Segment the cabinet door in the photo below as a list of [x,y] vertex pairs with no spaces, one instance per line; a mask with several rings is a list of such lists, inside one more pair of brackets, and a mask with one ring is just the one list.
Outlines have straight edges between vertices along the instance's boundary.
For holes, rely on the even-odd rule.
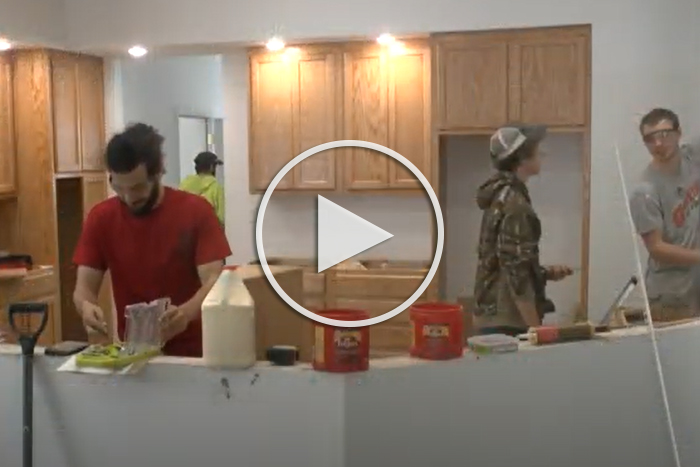
[[[108,188],[107,175],[104,173],[97,173],[93,174],[84,174],[82,178],[83,212],[85,218],[94,206],[108,197]],[[112,305],[113,301],[110,276],[108,272],[104,277],[103,282],[98,298],[98,303],[105,314],[105,318],[108,324],[110,338],[113,332]],[[97,340],[101,341],[101,337]]]
[[[361,46],[344,53],[344,98],[344,133],[345,139],[360,140],[389,146],[387,60],[387,54],[378,46]],[[376,151],[358,148],[348,148],[344,159],[343,170],[344,188],[348,190],[369,189],[385,189],[389,187],[389,157]]]
[[[295,148],[293,122],[293,82],[291,62],[286,55],[282,54],[264,54],[251,56],[251,72],[250,145],[250,184],[252,191],[264,191],[274,177],[284,165],[292,159]],[[293,187],[293,172],[289,172],[278,184],[277,189],[288,189]]]
[[589,42],[587,33],[579,28],[526,31],[515,36],[509,47],[509,76],[512,84],[510,88],[510,119],[526,123],[545,124],[552,126],[582,126],[587,124],[589,68]]
[[81,168],[79,133],[78,90],[77,62],[74,55],[60,52],[54,52],[51,57],[52,93],[55,171],[59,173],[72,172],[79,172]]
[[16,154],[14,128],[12,73],[11,57],[8,53],[0,54],[0,195],[4,195],[13,194],[16,190]]
[[79,124],[80,151],[83,171],[95,171],[104,170],[104,149],[105,131],[104,108],[104,90],[103,61],[100,57],[80,56],[78,60],[78,68]]
[[85,218],[94,206],[108,197],[107,176],[104,172],[103,173],[84,174],[82,178],[83,213],[84,217]]
[[468,33],[439,36],[435,39],[435,71],[436,83],[435,90],[437,130],[479,129],[494,129],[505,123],[508,117],[508,51],[506,39],[499,34]]
[[[430,51],[427,43],[420,43],[389,54],[388,60],[389,80],[389,147],[405,157],[417,167],[427,179],[431,180],[431,135],[430,104]],[[389,181],[391,188],[409,189],[422,187],[416,177],[402,164],[391,159],[389,166]]]
[[[300,52],[297,59],[293,57],[291,77],[293,85],[294,118],[293,123],[295,148],[292,158],[319,144],[331,142],[338,139],[338,127],[343,115],[338,115],[341,109],[342,88],[341,83],[339,54],[331,50],[318,50],[310,48]],[[310,157],[294,168],[293,179],[293,188],[298,189],[332,190],[336,188],[336,156],[343,158],[340,149],[321,152]]]

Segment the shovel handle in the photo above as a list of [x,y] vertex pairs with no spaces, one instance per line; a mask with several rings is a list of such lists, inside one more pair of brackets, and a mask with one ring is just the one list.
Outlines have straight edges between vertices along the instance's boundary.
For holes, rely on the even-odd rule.
[[[48,305],[44,303],[35,303],[18,303],[10,304],[8,311],[9,324],[18,337],[22,350],[23,355],[28,355],[33,354],[36,343],[38,338],[44,330],[48,319]],[[30,332],[20,329],[16,321],[17,315],[37,315],[41,319],[38,327]]]

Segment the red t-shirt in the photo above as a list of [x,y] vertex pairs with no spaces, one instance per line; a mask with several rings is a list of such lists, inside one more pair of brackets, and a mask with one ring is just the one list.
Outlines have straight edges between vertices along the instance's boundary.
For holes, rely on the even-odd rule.
[[[169,297],[173,305],[180,305],[192,298],[201,285],[196,266],[224,259],[230,255],[231,251],[224,232],[212,207],[205,198],[182,191],[165,187],[162,202],[149,214],[140,218],[132,215],[127,207],[116,197],[109,198],[95,206],[86,218],[73,259],[74,264],[110,272],[117,317],[119,338],[124,339],[125,321],[124,310],[127,305]],[[164,346],[164,353],[168,355],[201,357],[202,351],[201,318],[196,318],[183,333],[175,337]]]

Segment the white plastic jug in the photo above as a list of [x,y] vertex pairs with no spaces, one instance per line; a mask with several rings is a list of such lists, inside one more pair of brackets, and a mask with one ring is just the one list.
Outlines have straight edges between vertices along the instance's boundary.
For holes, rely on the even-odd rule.
[[203,302],[202,313],[203,361],[206,366],[222,368],[244,369],[253,366],[256,362],[255,321],[255,311],[254,302],[245,284],[241,275],[234,266],[226,266],[213,287]]

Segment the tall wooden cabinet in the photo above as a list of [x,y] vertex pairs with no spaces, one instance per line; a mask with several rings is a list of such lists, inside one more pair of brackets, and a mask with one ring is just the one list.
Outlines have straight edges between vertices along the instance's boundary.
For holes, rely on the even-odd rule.
[[0,53],[0,196],[7,196],[16,194],[16,174],[15,145],[13,111],[12,86],[12,61],[9,53]]
[[579,301],[583,310],[587,310],[588,292],[590,188],[590,148],[591,26],[566,26],[548,28],[440,34],[433,37],[433,140],[436,144],[433,159],[436,165],[440,158],[440,139],[455,134],[489,135],[500,126],[511,122],[548,125],[550,131],[573,137],[575,147],[581,147],[580,160],[574,162],[581,167],[581,230],[580,261],[581,267]]
[[[11,143],[15,174],[15,199],[0,203],[0,217],[4,224],[2,230],[17,231],[12,241],[6,240],[3,248],[32,255],[35,264],[54,266],[54,290],[43,288],[40,299],[51,303],[50,326],[54,326],[53,340],[85,338],[72,302],[75,272],[71,259],[86,211],[107,196],[107,182],[102,159],[105,135],[104,118],[102,63],[101,58],[42,49],[22,49],[0,56],[0,86],[10,81],[12,89],[10,100],[0,87],[0,136],[12,125],[14,140],[0,139],[0,165],[7,164],[4,155]],[[111,309],[111,299],[103,297],[110,289],[107,283],[101,294],[106,312]],[[8,183],[0,182],[0,190]],[[12,115],[8,124],[7,115]]]
[[[430,168],[430,55],[427,41],[414,41],[399,49],[391,49],[372,43],[355,43],[306,46],[272,54],[256,50],[251,53],[250,162],[251,188],[253,192],[264,191],[278,171],[295,156],[317,145],[341,139],[356,139],[377,143],[395,150],[412,162],[429,178]],[[320,190],[350,192],[355,191],[420,190],[417,180],[394,160],[376,151],[354,148],[344,148],[326,151],[310,157],[283,178],[276,189],[289,191]]]

